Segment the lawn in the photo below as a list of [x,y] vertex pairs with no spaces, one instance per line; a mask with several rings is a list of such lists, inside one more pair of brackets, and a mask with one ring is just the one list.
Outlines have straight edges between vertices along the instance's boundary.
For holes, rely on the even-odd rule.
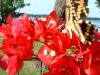
[[[24,61],[24,66],[20,72],[18,72],[20,73],[16,75],[41,75],[41,70],[42,72],[42,73],[47,71],[48,70],[44,67],[46,66],[42,64],[42,71],[41,68],[41,62],[37,60],[34,60],[30,61]],[[37,55],[38,51],[42,44],[43,43],[38,42],[35,44],[34,51],[35,55]],[[6,72],[1,69],[0,70],[0,75],[8,75]],[[1,36],[0,39],[0,45],[1,47],[2,40]],[[2,54],[1,50],[0,53],[1,54]]]

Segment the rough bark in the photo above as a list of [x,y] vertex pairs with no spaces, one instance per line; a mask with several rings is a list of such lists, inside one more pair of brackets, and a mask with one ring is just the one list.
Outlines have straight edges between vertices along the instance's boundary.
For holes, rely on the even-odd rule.
[[55,2],[54,9],[55,11],[56,9],[57,15],[59,19],[62,18],[65,20],[65,1],[67,0],[56,0]]

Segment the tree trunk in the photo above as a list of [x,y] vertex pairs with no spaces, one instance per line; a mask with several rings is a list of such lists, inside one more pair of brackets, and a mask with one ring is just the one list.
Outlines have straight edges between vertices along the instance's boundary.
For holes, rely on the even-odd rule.
[[65,21],[65,4],[66,0],[57,0],[55,1],[54,10],[56,10],[58,18],[58,19],[63,18]]

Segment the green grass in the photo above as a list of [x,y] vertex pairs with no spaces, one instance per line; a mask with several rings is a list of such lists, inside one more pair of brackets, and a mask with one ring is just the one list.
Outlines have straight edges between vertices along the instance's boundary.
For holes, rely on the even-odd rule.
[[8,75],[8,73],[4,71],[0,68],[0,75]]
[[34,48],[34,54],[36,54],[37,56],[38,52],[38,51],[42,45],[42,43],[40,42],[36,42]]
[[[40,67],[36,68],[34,65],[34,62],[36,61],[25,61],[25,64],[23,68],[19,73],[19,75],[41,75],[41,68]],[[42,68],[42,73],[48,71],[46,69]]]
[[[2,45],[2,41],[3,39],[0,35],[0,47]],[[1,56],[2,52],[0,49],[0,54]]]

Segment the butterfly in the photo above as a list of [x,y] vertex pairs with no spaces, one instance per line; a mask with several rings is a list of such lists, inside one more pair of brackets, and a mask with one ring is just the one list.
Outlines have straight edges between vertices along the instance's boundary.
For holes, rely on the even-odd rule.
[[93,39],[94,32],[95,28],[95,25],[91,23],[92,22],[88,20],[84,20],[85,16],[86,18],[89,12],[89,8],[87,8],[88,2],[88,0],[56,0],[54,8],[56,11],[59,19],[62,18],[64,19],[62,20],[66,20],[66,22],[65,26],[63,26],[62,29],[64,29],[64,27],[65,27],[69,28],[74,31],[76,31],[74,32],[78,35],[82,42],[89,41],[90,43]]

